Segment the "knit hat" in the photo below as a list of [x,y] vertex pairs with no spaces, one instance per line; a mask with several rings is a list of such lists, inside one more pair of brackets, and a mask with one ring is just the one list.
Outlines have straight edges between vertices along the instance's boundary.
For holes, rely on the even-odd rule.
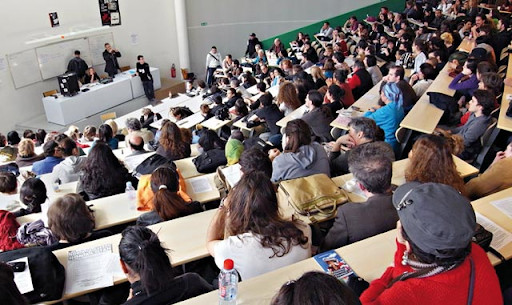
[[402,107],[403,103],[403,96],[401,91],[396,84],[397,83],[389,83],[389,82],[384,85],[382,89],[384,94],[388,100],[389,99],[391,101],[396,103],[398,107]]
[[470,202],[455,189],[445,184],[410,182],[399,187],[393,194],[393,205],[397,209],[401,224],[406,234],[415,245],[425,252],[440,258],[450,258],[443,250],[452,249],[463,249],[469,245],[476,227],[476,217]]

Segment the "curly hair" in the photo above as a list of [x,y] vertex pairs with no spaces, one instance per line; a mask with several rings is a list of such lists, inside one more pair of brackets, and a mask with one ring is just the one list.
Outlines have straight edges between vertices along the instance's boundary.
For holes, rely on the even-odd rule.
[[279,214],[279,209],[276,195],[273,185],[265,173],[258,171],[254,171],[249,175],[244,175],[230,193],[226,199],[228,211],[226,227],[228,232],[232,236],[250,232],[259,236],[263,247],[272,249],[273,253],[272,257],[281,257],[287,254],[293,246],[299,245],[305,248],[307,247],[308,237],[304,235],[303,231],[299,229],[297,225],[303,224],[296,220],[290,221],[282,219]]
[[423,135],[415,142],[409,156],[410,162],[405,172],[405,178],[407,182],[414,181],[425,183],[430,182],[446,184],[458,190],[461,194],[465,195],[465,189],[464,182],[456,168],[453,158],[450,143],[443,137],[435,135]]
[[301,103],[298,97],[297,89],[296,89],[295,85],[291,82],[286,81],[280,85],[278,93],[277,100],[279,103],[283,103],[290,109],[294,110],[300,107]]
[[184,141],[182,135],[180,128],[174,123],[168,120],[161,128],[162,132],[160,137],[159,142],[166,151],[171,151],[176,153],[180,152],[185,151],[185,146],[189,144]]

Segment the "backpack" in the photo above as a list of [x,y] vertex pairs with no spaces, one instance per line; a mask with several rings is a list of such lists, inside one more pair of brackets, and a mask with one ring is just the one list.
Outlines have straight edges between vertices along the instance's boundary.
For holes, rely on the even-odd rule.
[[225,165],[227,164],[227,160],[225,156],[225,150],[216,148],[203,153],[192,160],[198,172],[203,173],[214,173],[218,166]]
[[178,106],[176,107],[171,108],[174,109],[180,109],[184,115],[183,117],[187,117],[193,115],[194,113],[190,108],[183,106]]
[[62,296],[65,280],[65,269],[54,254],[47,247],[33,247],[0,253],[0,261],[7,262],[26,257],[28,258],[28,267],[30,270],[34,290],[23,294],[30,302],[31,304],[41,302],[60,299]]
[[133,173],[133,176],[138,177],[142,175],[152,174],[155,169],[163,165],[167,165],[171,166],[175,171],[177,166],[173,163],[175,162],[170,161],[166,158],[158,154],[154,154],[147,158],[141,163],[136,167]]
[[215,112],[215,117],[220,120],[229,120],[230,118],[229,109],[226,107],[222,107]]

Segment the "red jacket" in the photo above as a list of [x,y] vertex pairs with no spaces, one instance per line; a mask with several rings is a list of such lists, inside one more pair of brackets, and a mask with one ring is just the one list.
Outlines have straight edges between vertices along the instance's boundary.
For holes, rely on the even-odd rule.
[[[459,266],[452,270],[433,276],[425,278],[414,278],[394,283],[390,288],[386,288],[389,282],[394,278],[413,269],[409,266],[402,266],[401,261],[405,246],[397,242],[397,249],[394,260],[394,266],[388,267],[380,279],[374,280],[360,298],[363,305],[372,304],[391,304],[395,305],[406,304],[437,305],[442,304],[467,304],[470,275],[470,263],[468,258]],[[473,259],[475,270],[475,284],[472,305],[499,305],[503,304],[502,296],[498,279],[494,269],[489,260],[486,253],[477,244],[472,244],[472,250],[470,255]]]

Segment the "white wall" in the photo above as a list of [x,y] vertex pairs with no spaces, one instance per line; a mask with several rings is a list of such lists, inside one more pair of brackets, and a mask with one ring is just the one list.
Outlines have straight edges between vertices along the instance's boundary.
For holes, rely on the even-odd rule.
[[[2,22],[0,29],[0,58],[7,59],[4,55],[41,46],[39,45],[26,45],[25,41],[46,36],[67,33],[73,28],[79,27],[84,28],[101,26],[98,1],[94,0],[81,1],[77,0],[27,0],[23,1],[3,0],[0,15]],[[174,1],[167,0],[135,1],[120,1],[121,17],[122,25],[111,28],[114,35],[115,45],[121,52],[120,65],[135,65],[137,55],[142,53],[151,65],[160,68],[162,77],[169,78],[169,70],[172,63],[178,64],[178,56],[175,26]],[[19,123],[45,113],[41,102],[42,92],[57,88],[57,82],[55,78],[24,87],[19,89],[15,89],[8,69],[0,70],[0,107],[1,111],[0,132],[5,133]],[[48,13],[57,11],[61,26],[57,28],[51,28]],[[131,39],[132,34],[138,34],[138,45],[132,45]],[[67,67],[63,67],[63,73]]]
[[[223,56],[229,52],[236,58],[241,57],[245,51],[247,39],[250,33],[255,32],[260,40],[283,33],[366,6],[380,2],[376,0],[323,0],[319,1],[305,0],[260,0],[256,1],[242,0],[224,0],[220,1],[204,0],[186,0],[187,16],[190,50],[191,70],[202,77],[205,73],[205,58],[211,47],[215,45]],[[201,26],[202,22],[207,22],[207,26]]]
[[[285,32],[377,2],[379,0],[325,0],[314,2],[310,0],[260,0],[256,1],[242,0],[187,0],[186,4],[190,50],[191,70],[200,75],[204,75],[204,63],[206,55],[212,45],[217,45],[222,54],[230,53],[237,58],[243,54],[249,33],[254,32],[262,39]],[[25,41],[46,36],[67,33],[73,28],[97,27],[101,25],[97,0],[27,0],[23,1],[3,0],[0,15],[2,22],[0,29],[0,58],[6,59],[4,55],[40,46],[36,45],[26,46]],[[179,60],[175,27],[174,0],[120,1],[120,2],[122,26],[112,27],[116,47],[122,52],[123,56],[120,60],[120,65],[135,65],[137,54],[143,54],[151,65],[160,68],[162,77],[169,78],[170,65],[174,62],[179,72]],[[56,79],[47,80],[18,89],[14,87],[9,71],[0,69],[0,107],[1,111],[0,132],[4,133],[26,120],[36,117],[44,113],[41,100],[42,92],[58,88]],[[48,13],[57,11],[60,21],[60,28],[50,28]],[[138,34],[138,45],[131,45],[131,34]],[[199,26],[203,22],[208,22],[207,26]]]

